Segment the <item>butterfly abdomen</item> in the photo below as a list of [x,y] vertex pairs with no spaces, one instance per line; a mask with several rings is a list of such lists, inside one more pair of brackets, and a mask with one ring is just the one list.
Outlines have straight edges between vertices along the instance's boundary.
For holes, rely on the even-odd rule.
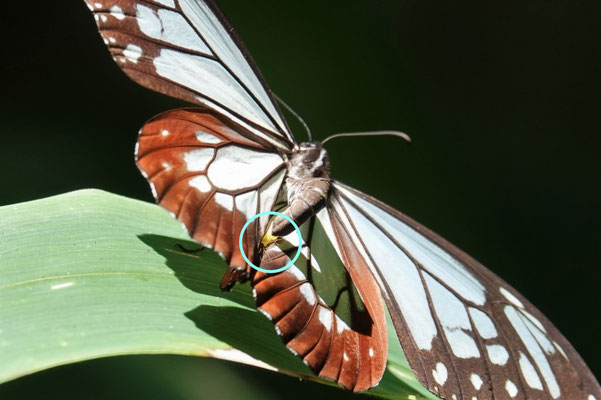
[[[292,219],[297,225],[301,225],[318,212],[326,205],[330,188],[330,182],[329,178],[317,178],[297,179],[288,177],[286,181],[288,193],[288,206],[283,213]],[[290,222],[280,216],[273,220],[272,233],[275,236],[285,236],[295,230]]]
[[[329,175],[329,164],[327,153],[319,142],[308,142],[302,144],[292,153],[286,163],[287,167],[286,189],[288,207],[282,212],[289,217],[299,226],[322,209],[327,203],[331,183]],[[284,218],[276,216],[271,227],[271,234],[276,237],[284,236],[294,231],[294,227]]]

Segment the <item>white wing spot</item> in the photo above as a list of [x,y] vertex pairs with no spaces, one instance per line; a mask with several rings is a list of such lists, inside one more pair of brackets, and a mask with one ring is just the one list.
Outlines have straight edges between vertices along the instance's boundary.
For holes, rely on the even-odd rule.
[[134,63],[137,63],[138,59],[142,56],[143,52],[142,53],[142,48],[134,44],[129,43],[123,51],[123,55],[124,55],[126,59]]
[[[211,54],[210,50],[204,42],[181,14],[175,11],[162,9],[155,10],[141,4],[137,4],[136,9],[136,19],[139,29],[146,35],[152,38],[206,54]],[[189,73],[189,71],[198,71],[198,69],[190,69],[190,64],[185,67],[181,64],[173,63],[170,65],[162,65],[171,70],[177,70],[177,67],[183,67],[182,72],[190,75],[190,79],[194,80],[195,73]],[[176,54],[182,54],[176,51],[172,52]]]
[[491,339],[497,337],[498,333],[492,320],[483,312],[477,309],[470,307],[468,310],[473,321],[480,336],[484,339]]
[[97,2],[95,4],[94,2],[94,6],[98,9],[101,9],[103,7],[102,3]]
[[139,142],[137,141],[135,145],[134,153],[137,160],[139,149]]
[[493,364],[504,366],[509,359],[509,355],[507,351],[504,346],[496,344],[492,345],[487,345],[486,347],[488,354],[489,358]]
[[448,377],[448,373],[447,369],[443,363],[439,362],[436,365],[436,369],[432,370],[432,374],[434,378],[440,385],[444,385]]
[[555,353],[556,349],[551,342],[544,332],[539,329],[529,318],[525,317],[525,311],[520,309],[518,314],[520,318],[524,323],[530,332],[535,338],[539,345],[543,348],[544,352],[550,355]]
[[343,353],[343,357],[344,361],[349,361],[349,359],[346,353]]
[[218,192],[214,194],[214,201],[223,208],[228,211],[233,211],[233,203],[234,205],[233,197],[230,195]]
[[106,15],[100,15],[100,18],[102,22],[106,22],[108,19]]
[[170,163],[163,161],[161,164],[164,170],[171,170],[172,167]]
[[305,275],[295,266],[293,265],[290,267],[289,267],[287,271],[293,275],[294,275],[294,277],[300,281],[305,281],[306,279]]
[[521,301],[514,296],[514,295],[504,288],[500,286],[500,293],[509,301],[520,308],[524,307]]
[[274,320],[273,319],[272,315],[268,313],[268,312],[261,308],[258,308],[256,309],[268,319],[270,320]]
[[243,193],[235,196],[235,202],[237,210],[243,213],[247,217],[245,218],[250,218],[256,214],[257,206],[257,193],[254,191],[248,191],[250,192]]
[[156,199],[158,199],[158,195],[154,183],[149,181],[148,183],[149,183],[153,197]]
[[374,356],[374,353],[373,348],[370,348],[369,351],[369,356],[372,357]]
[[225,146],[218,149],[217,154],[208,171],[208,176],[212,183],[217,187],[226,190],[238,190],[244,188],[252,187],[257,185],[279,166],[284,162],[278,154],[261,152],[235,146]]
[[535,317],[531,314],[525,310],[520,310],[520,312],[526,316],[531,322],[543,332],[546,333],[546,330],[542,323]]
[[439,283],[429,274],[424,272],[425,281],[429,290],[434,308],[442,326],[446,337],[455,356],[463,358],[475,358],[480,356],[479,350],[472,336],[466,332],[472,329],[468,314],[462,302],[451,292]]
[[319,264],[313,254],[311,254],[311,267],[316,270],[316,271],[321,272],[321,268],[320,268]]
[[542,383],[534,367],[528,358],[524,353],[520,351],[520,356],[519,363],[521,371],[527,383],[530,387],[534,389],[543,390]]
[[124,14],[122,9],[117,5],[114,5],[114,6],[110,8],[110,12],[113,16],[119,20],[123,20],[125,18],[125,14]]
[[528,322],[527,318],[522,318],[519,313],[514,307],[507,305],[504,309],[505,314],[528,351],[533,360],[546,383],[550,394],[554,398],[558,398],[561,394],[561,390],[556,379],[553,371],[545,354],[539,345],[539,343],[533,334],[540,333],[534,326],[532,326],[535,332],[531,331],[524,321]]
[[316,303],[316,299],[315,294],[309,283],[303,283],[299,288],[301,294],[305,299],[311,306],[315,304]]
[[112,44],[116,43],[116,39],[113,37],[109,37],[109,42]]
[[167,136],[171,133],[168,130],[164,129],[161,131],[161,135],[163,136]]
[[[283,169],[275,174],[265,183],[259,188],[259,211],[268,210],[272,210],[286,173],[285,169]],[[259,225],[261,230],[265,231],[270,218],[268,215],[264,215],[259,218]]]
[[327,332],[330,332],[332,327],[332,312],[324,307],[320,307],[318,317],[320,321],[324,326]]
[[217,137],[207,132],[205,132],[200,130],[196,132],[196,137],[199,142],[207,143],[212,144],[217,144],[221,142],[221,140]]
[[202,193],[207,193],[211,191],[211,186],[207,178],[203,175],[199,175],[189,180],[189,185],[196,188]]
[[336,315],[336,319],[337,333],[340,334],[346,330],[350,329],[349,328],[347,324],[341,319],[337,316]]
[[507,380],[505,386],[507,392],[511,398],[515,398],[518,393],[518,389],[514,383],[510,380]]
[[175,8],[175,5],[173,0],[154,0],[157,2],[168,7]]
[[483,382],[479,375],[472,373],[470,376],[470,380],[475,389],[479,391],[482,386]]
[[186,164],[188,171],[192,172],[197,171],[204,171],[207,167],[209,163],[212,159],[214,154],[214,148],[204,148],[192,150],[184,154],[183,158]]
[[587,400],[596,400],[595,395],[594,397],[591,393],[587,398]]
[[557,342],[553,341],[553,344],[557,350],[561,353],[563,357],[567,360],[568,358],[564,350],[563,349]]

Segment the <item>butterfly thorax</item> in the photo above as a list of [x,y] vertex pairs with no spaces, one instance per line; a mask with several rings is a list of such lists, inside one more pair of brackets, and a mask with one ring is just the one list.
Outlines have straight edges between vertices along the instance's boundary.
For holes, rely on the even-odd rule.
[[[297,225],[301,225],[326,205],[330,188],[329,163],[326,151],[319,142],[306,142],[300,144],[297,150],[290,155],[287,161],[287,174],[286,181],[287,201],[288,207],[282,212],[291,218]],[[292,232],[294,228],[290,222],[280,217],[275,217],[271,231],[273,236],[284,236]]]

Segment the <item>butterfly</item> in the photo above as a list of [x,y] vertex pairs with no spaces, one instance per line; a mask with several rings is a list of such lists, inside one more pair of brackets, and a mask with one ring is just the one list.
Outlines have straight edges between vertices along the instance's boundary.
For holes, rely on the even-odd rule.
[[[168,111],[149,120],[140,131],[135,153],[138,168],[147,180],[158,203],[179,219],[197,242],[219,253],[229,265],[220,284],[224,291],[247,280],[251,284],[258,310],[271,320],[288,349],[299,356],[318,376],[332,380],[357,393],[377,385],[383,375],[387,356],[386,309],[390,315],[403,350],[416,377],[428,390],[445,399],[601,399],[601,387],[576,351],[546,317],[514,289],[474,259],[422,225],[376,199],[329,177],[329,159],[321,142],[297,143],[272,93],[230,24],[212,0],[85,0],[115,61],[130,78],[147,88],[200,106]],[[281,211],[300,226],[300,239],[287,219],[265,215],[251,221],[238,246],[242,227],[257,214],[267,211]],[[268,271],[287,266],[300,246],[300,256],[293,265],[280,273],[261,272],[250,267],[244,257]]]

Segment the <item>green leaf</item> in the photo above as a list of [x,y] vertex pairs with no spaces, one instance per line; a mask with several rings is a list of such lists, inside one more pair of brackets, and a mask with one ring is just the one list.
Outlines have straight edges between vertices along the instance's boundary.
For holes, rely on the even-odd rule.
[[[83,190],[40,200],[0,208],[0,367],[0,383],[55,366],[112,355],[166,353],[205,356],[232,360],[271,369],[307,379],[318,380],[301,361],[285,348],[269,321],[256,311],[248,285],[238,285],[229,293],[223,293],[217,288],[226,263],[215,253],[206,249],[193,254],[178,249],[177,244],[189,249],[197,248],[178,221],[158,206],[95,190]],[[380,385],[368,392],[392,399],[423,398],[436,399],[413,377],[389,323],[390,346],[388,368]]]

